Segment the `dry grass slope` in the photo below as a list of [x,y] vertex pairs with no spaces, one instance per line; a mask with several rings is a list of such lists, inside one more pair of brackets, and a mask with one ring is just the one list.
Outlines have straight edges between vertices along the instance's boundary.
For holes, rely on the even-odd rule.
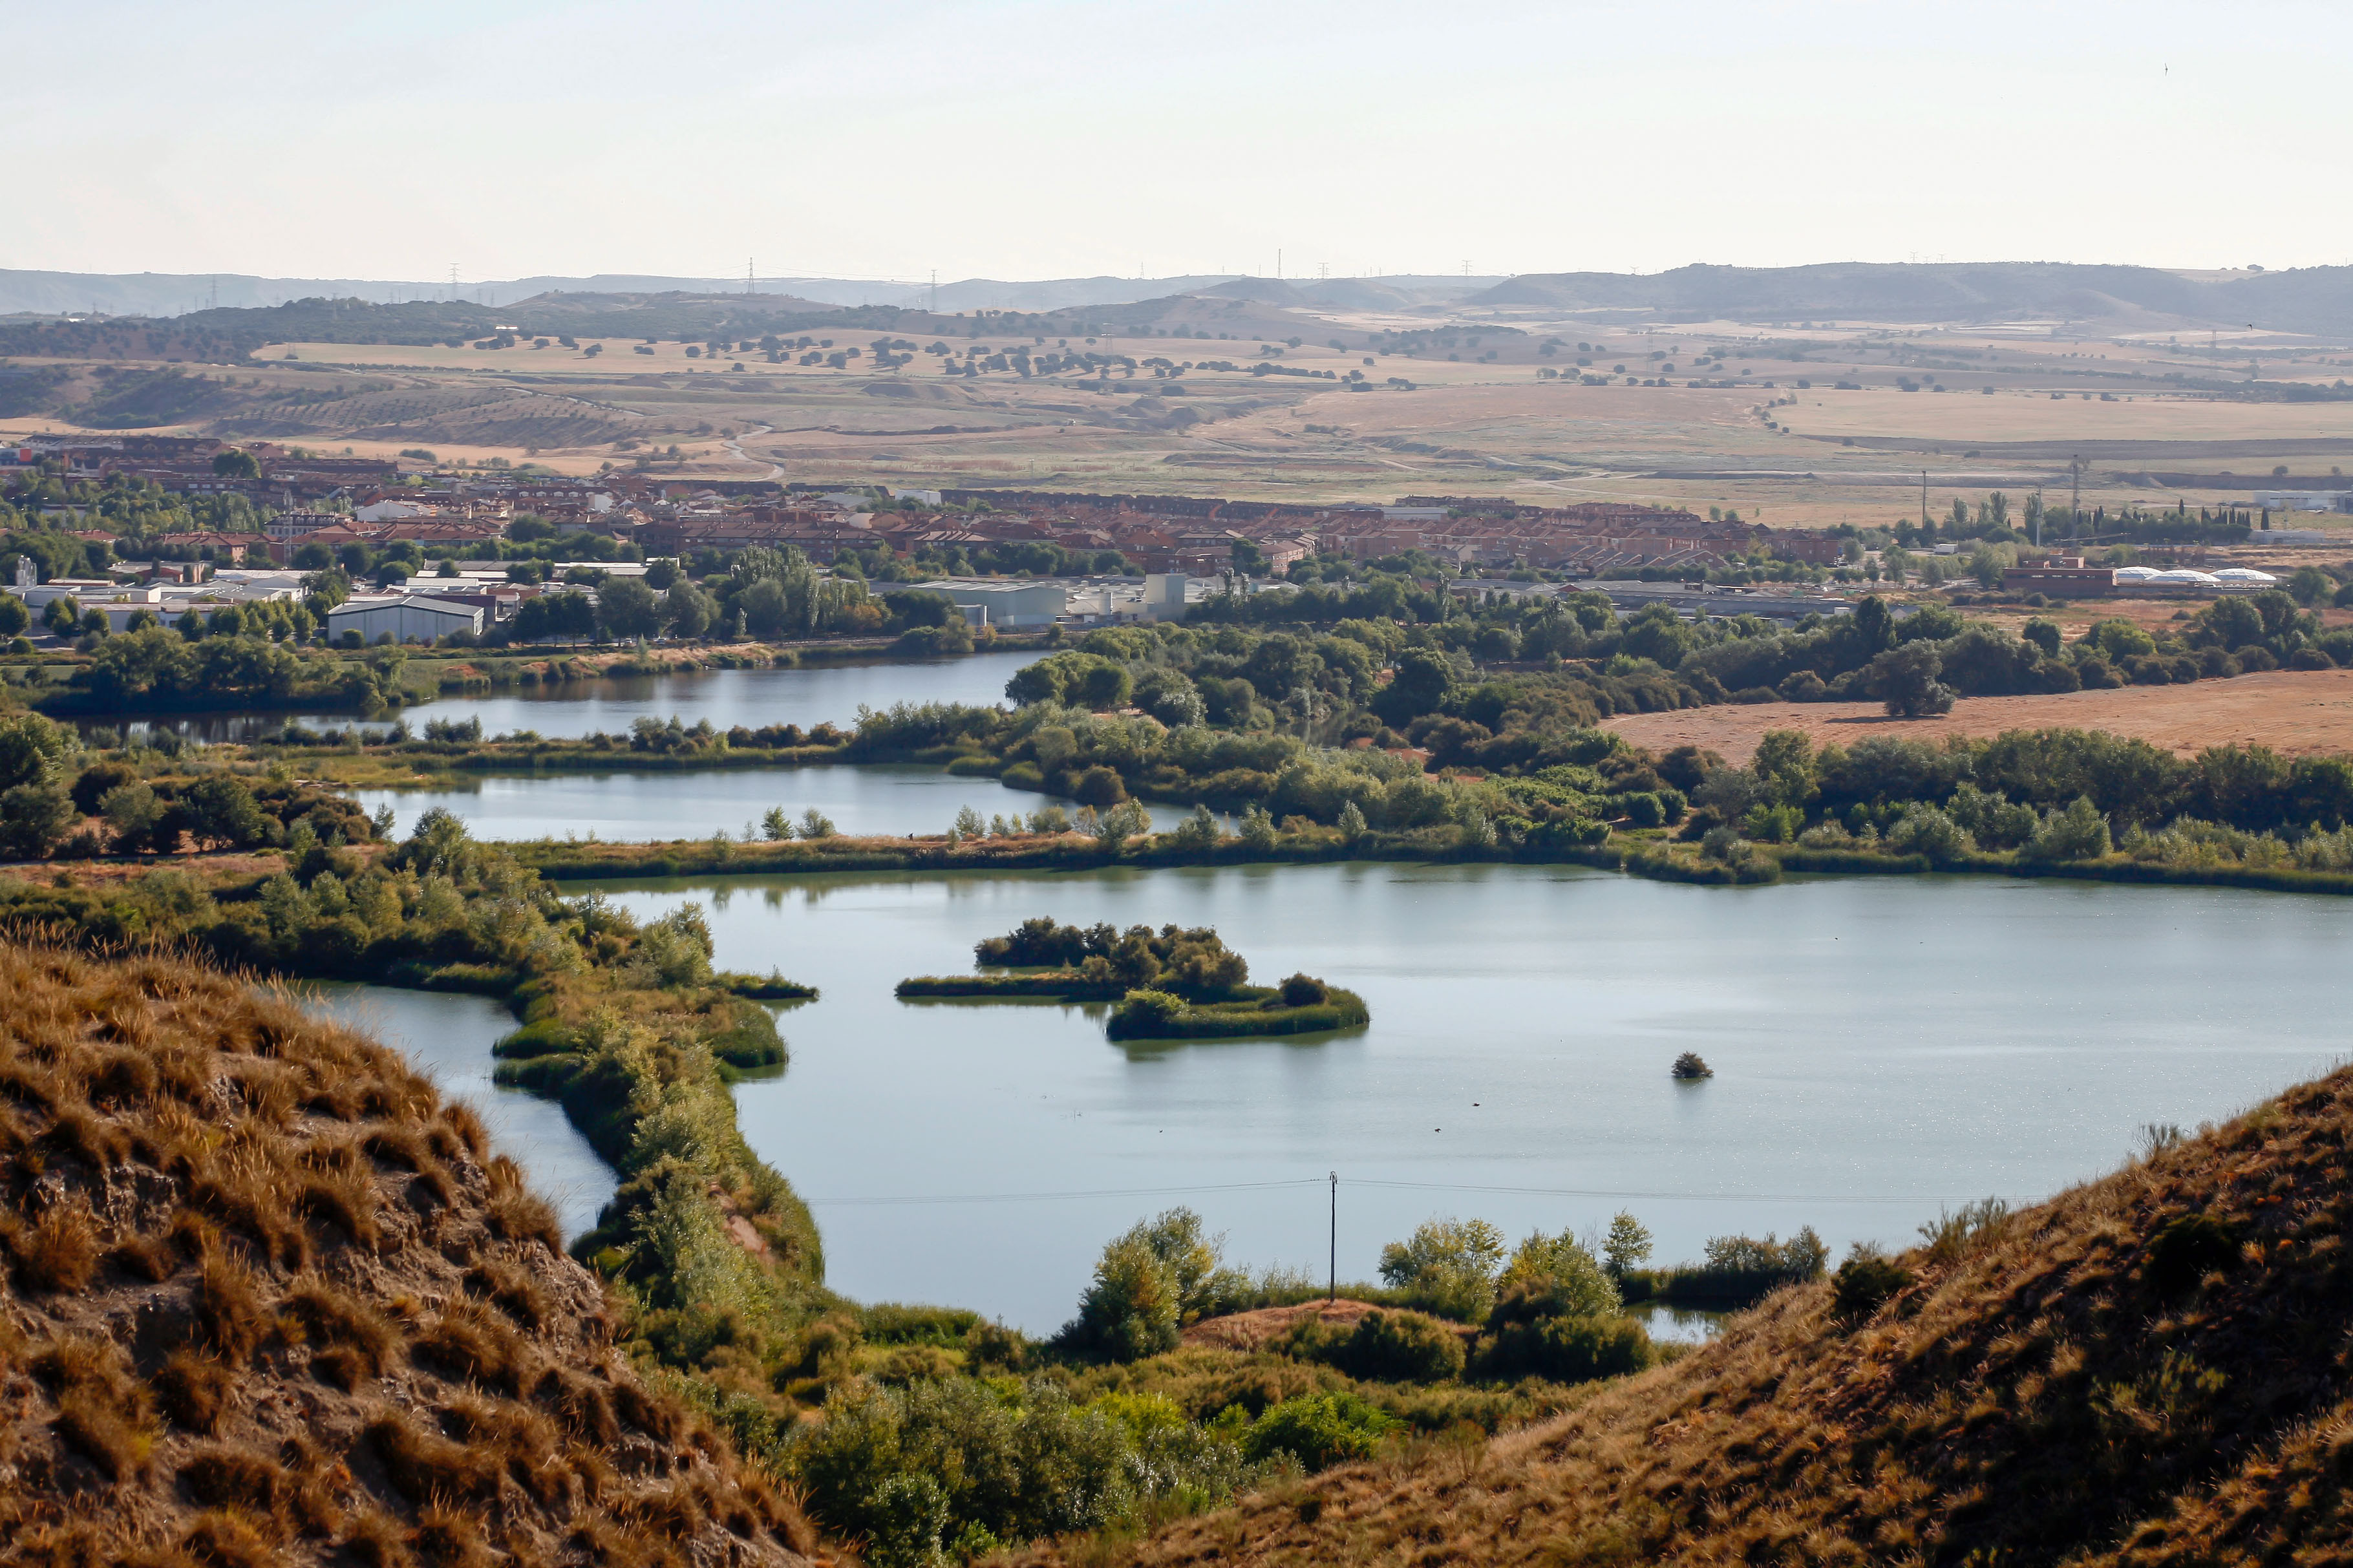
[[5,944],[0,953],[0,1562],[15,1564],[490,1563],[788,1564],[815,1545],[800,1514],[670,1395],[646,1387],[614,1351],[602,1288],[561,1252],[552,1215],[507,1160],[488,1154],[482,1126],[380,1045],[204,969],[155,958],[107,963]]
[[1885,1300],[1825,1284],[1779,1292],[1698,1355],[1599,1392],[1573,1413],[1486,1445],[1409,1450],[1259,1495],[1134,1542],[1079,1542],[1032,1560],[1153,1563],[1615,1563],[2317,1564],[2353,1563],[2352,1258],[2347,1247],[2353,1073],[2342,1072],[2005,1222],[1904,1255]]

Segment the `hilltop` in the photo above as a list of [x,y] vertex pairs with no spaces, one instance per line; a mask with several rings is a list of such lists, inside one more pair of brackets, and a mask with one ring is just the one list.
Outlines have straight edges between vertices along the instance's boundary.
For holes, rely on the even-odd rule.
[[0,1299],[0,1562],[35,1563],[433,1563],[793,1564],[815,1542],[797,1510],[679,1400],[642,1381],[616,1350],[604,1289],[561,1251],[553,1216],[465,1106],[448,1103],[390,1049],[214,972],[157,958],[102,963],[8,944],[0,952],[0,1177],[7,1288]]
[[[1988,1205],[1948,1217],[1929,1244],[1897,1257],[1852,1259],[1833,1281],[1781,1290],[1695,1355],[1603,1389],[1569,1414],[1477,1447],[1443,1447],[1336,1469],[1127,1543],[1089,1542],[1086,1562],[1314,1563],[1370,1561],[1599,1563],[2314,1563],[2344,1562],[2353,1533],[2345,1484],[2353,1441],[2345,1336],[2353,1314],[2345,1238],[2347,1140],[2353,1135],[2353,1073],[2338,1072],[2192,1139],[2154,1128],[2147,1158],[2016,1215]],[[1080,1560],[1048,1550],[1032,1562]]]

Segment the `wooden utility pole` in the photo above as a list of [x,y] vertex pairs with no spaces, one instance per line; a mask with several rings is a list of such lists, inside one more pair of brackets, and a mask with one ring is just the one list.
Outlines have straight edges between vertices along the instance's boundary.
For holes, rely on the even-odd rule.
[[1337,1180],[1336,1172],[1332,1172],[1330,1177],[1331,1208],[1329,1268],[1327,1289],[1327,1301],[1336,1300],[1336,1196]]

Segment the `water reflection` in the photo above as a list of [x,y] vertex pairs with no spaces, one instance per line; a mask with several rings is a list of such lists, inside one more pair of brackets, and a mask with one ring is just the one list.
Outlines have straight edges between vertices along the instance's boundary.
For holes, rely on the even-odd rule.
[[1667,1342],[1702,1343],[1717,1335],[1731,1314],[1725,1311],[1679,1307],[1654,1300],[1630,1304],[1624,1310],[1626,1313],[1642,1323],[1653,1341]]
[[[1005,702],[1005,685],[1013,673],[1039,656],[1030,652],[999,652],[948,660],[880,660],[786,669],[712,670],[659,677],[618,676],[586,681],[510,688],[491,695],[450,694],[409,713],[413,728],[429,720],[480,721],[486,735],[529,730],[547,738],[571,738],[596,732],[625,733],[638,718],[679,718],[689,726],[705,719],[719,729],[794,723],[806,729],[825,721],[849,728],[861,706],[883,710],[902,701],[997,705]],[[210,742],[248,741],[277,732],[290,721],[312,729],[339,729],[359,721],[353,713],[270,711],[122,718],[88,717],[75,721],[86,731],[105,727],[135,736],[159,728]]]
[[[1009,788],[992,778],[955,776],[938,767],[825,765],[797,768],[487,776],[448,789],[359,791],[354,796],[368,813],[390,805],[398,833],[405,836],[423,812],[438,806],[463,819],[476,837],[497,840],[555,838],[635,841],[710,837],[716,831],[757,837],[763,815],[779,806],[796,822],[811,808],[824,814],[844,835],[942,835],[967,805],[988,818],[1026,816],[1056,805],[1075,816],[1076,801]],[[1187,814],[1181,808],[1146,807],[1157,830],[1171,828]]]

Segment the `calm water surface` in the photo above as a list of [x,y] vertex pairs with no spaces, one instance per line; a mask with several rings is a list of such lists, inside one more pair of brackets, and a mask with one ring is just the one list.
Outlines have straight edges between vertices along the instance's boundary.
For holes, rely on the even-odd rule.
[[[847,728],[861,705],[884,710],[901,701],[1003,704],[1005,684],[1017,670],[1039,657],[1033,652],[999,652],[946,660],[888,661],[777,670],[721,670],[661,677],[621,677],[555,686],[516,688],[493,696],[450,696],[409,711],[412,728],[434,719],[480,719],[488,735],[528,729],[553,739],[627,731],[636,719],[677,717],[689,725],[706,719],[717,728],[831,721]],[[208,741],[237,741],[277,731],[290,720],[314,727],[356,722],[354,714],[296,714],[281,712],[202,715],[111,722],[135,732],[164,727]],[[111,721],[89,718],[79,721],[85,730]]]
[[[772,807],[782,805],[796,821],[810,807],[823,812],[845,835],[944,834],[966,805],[986,817],[1032,814],[1058,803],[1075,814],[1076,802],[1005,786],[990,777],[955,777],[937,766],[828,766],[484,778],[459,789],[356,791],[354,796],[370,814],[389,804],[402,836],[425,811],[439,806],[464,819],[476,837],[508,840],[594,837],[609,841],[705,838],[719,829],[739,836]],[[1146,806],[1157,829],[1172,828],[1187,813],[1185,809]]]
[[[1978,879],[1820,879],[1755,889],[1686,888],[1560,868],[1346,867],[613,885],[640,916],[698,899],[709,908],[722,964],[813,982],[824,996],[784,1018],[793,1060],[783,1078],[737,1090],[745,1136],[816,1207],[835,1286],[860,1299],[949,1300],[1043,1331],[1069,1317],[1103,1242],[1140,1216],[1180,1202],[1199,1209],[1239,1262],[1324,1268],[1329,1172],[1339,1172],[1341,1276],[1370,1278],[1381,1246],[1433,1215],[1485,1215],[1511,1231],[1599,1228],[1623,1207],[1653,1228],[1662,1263],[1696,1258],[1708,1236],[1815,1226],[1837,1249],[1858,1238],[1903,1243],[1942,1206],[1991,1194],[2028,1201],[2115,1167],[2146,1122],[2216,1119],[2334,1064],[2346,1037],[2328,974],[2353,929],[2353,902],[2284,895]],[[966,970],[973,942],[1037,913],[1071,921],[1214,923],[1265,981],[1303,968],[1363,992],[1375,1013],[1369,1030],[1338,1038],[1117,1047],[1084,1008],[899,1004],[890,992],[902,975]],[[1701,1051],[1717,1076],[1680,1085],[1666,1071],[1681,1050]]]
[[588,1229],[617,1187],[614,1175],[555,1103],[492,1082],[491,1045],[517,1026],[506,1008],[491,999],[369,985],[322,982],[307,984],[300,994],[305,1004],[338,1021],[361,1028],[402,1051],[413,1068],[429,1076],[446,1097],[469,1100],[481,1114],[497,1148],[525,1166],[535,1190],[555,1205],[567,1240]]

